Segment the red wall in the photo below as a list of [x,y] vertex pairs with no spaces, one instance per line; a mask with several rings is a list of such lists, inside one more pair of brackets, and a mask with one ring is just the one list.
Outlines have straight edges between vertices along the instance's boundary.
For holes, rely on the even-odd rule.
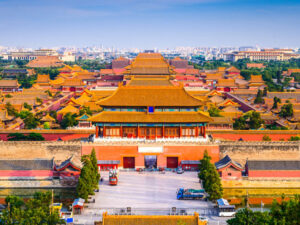
[[249,170],[248,172],[248,176],[249,178],[254,177],[300,177],[300,170],[296,170],[286,171],[288,170],[283,171],[267,170],[263,171],[255,170]]
[[[91,134],[77,134],[59,133],[41,133],[41,134],[45,139],[47,141],[55,141],[59,139],[59,138],[63,140],[63,141],[67,141],[82,138],[86,138]],[[1,133],[0,136],[0,140],[7,141],[7,137],[8,133]],[[36,131],[37,133],[39,132],[37,131]],[[18,132],[17,130],[16,133]]]

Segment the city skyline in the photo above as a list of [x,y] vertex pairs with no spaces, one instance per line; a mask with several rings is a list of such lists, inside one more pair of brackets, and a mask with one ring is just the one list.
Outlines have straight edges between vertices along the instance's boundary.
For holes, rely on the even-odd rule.
[[178,46],[205,46],[218,47],[243,46],[286,47],[296,48],[300,46],[300,42],[298,38],[300,31],[295,28],[300,26],[300,16],[293,13],[300,9],[300,3],[294,0],[282,1],[270,0],[262,2],[255,0],[238,1],[234,0],[190,0],[186,1],[154,0],[150,2],[133,0],[118,0],[111,3],[103,1],[72,1],[68,0],[60,1],[55,0],[42,2],[34,0],[24,2],[19,0],[0,0],[0,19],[5,22],[0,24],[0,29],[5,32],[0,38],[0,46],[33,47],[31,48],[65,46],[75,46],[79,47],[101,45],[118,48],[158,49],[174,48]]

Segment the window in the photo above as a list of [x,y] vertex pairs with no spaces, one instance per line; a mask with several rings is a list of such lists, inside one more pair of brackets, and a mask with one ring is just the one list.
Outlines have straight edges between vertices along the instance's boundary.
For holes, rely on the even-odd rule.
[[232,176],[232,174],[230,173],[228,173],[228,176]]
[[105,135],[108,136],[120,136],[120,128],[116,128],[108,127],[105,129]]

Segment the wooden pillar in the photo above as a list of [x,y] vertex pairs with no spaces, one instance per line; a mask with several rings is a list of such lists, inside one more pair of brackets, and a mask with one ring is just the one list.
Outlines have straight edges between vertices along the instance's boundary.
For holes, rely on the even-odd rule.
[[120,137],[123,137],[123,129],[121,124],[120,129]]
[[182,128],[180,124],[180,128],[179,137],[183,136],[182,135]]
[[97,139],[99,136],[99,126],[96,125],[96,134],[95,135]]
[[203,130],[203,137],[206,138],[206,127],[204,125]]
[[162,137],[166,136],[165,135],[165,129],[163,128],[165,128],[163,124],[162,131]]
[[137,131],[137,135],[139,139],[140,137],[140,128],[138,124]]
[[106,135],[106,128],[107,127],[103,126],[103,137],[107,136]]
[[200,133],[202,137],[203,135],[203,126],[200,126]]
[[195,129],[195,136],[198,137],[198,126],[196,126]]

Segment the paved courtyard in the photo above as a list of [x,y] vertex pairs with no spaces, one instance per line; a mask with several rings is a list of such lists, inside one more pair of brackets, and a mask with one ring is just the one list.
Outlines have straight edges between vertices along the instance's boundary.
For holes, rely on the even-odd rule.
[[171,172],[167,172],[164,174],[157,172],[146,172],[142,173],[134,172],[119,172],[119,181],[117,186],[110,186],[108,182],[108,172],[102,172],[101,175],[105,180],[100,184],[100,191],[96,196],[96,205],[100,208],[118,208],[122,207],[143,208],[169,208],[173,207],[184,208],[199,208],[206,207],[212,203],[201,200],[177,200],[176,195],[177,188],[189,188],[200,189],[201,187],[196,172],[186,172],[183,174],[178,174]]
[[114,214],[121,208],[132,207],[133,214],[158,215],[167,215],[172,207],[188,209],[186,213],[192,214],[196,211],[200,213],[204,213],[209,219],[209,225],[222,225],[226,223],[227,218],[223,218],[212,215],[210,210],[213,206],[212,202],[208,202],[201,200],[177,200],[176,195],[177,189],[181,187],[199,189],[201,188],[196,172],[186,172],[183,174],[178,174],[171,172],[167,172],[164,174],[157,172],[146,172],[142,173],[121,171],[119,174],[119,181],[117,186],[110,186],[108,180],[108,172],[101,172],[101,177],[104,178],[104,182],[100,182],[100,191],[95,195],[96,201],[95,203],[90,203],[88,208],[84,210],[83,215],[74,216],[76,224],[93,224],[93,221],[102,221],[102,212],[106,212]]

